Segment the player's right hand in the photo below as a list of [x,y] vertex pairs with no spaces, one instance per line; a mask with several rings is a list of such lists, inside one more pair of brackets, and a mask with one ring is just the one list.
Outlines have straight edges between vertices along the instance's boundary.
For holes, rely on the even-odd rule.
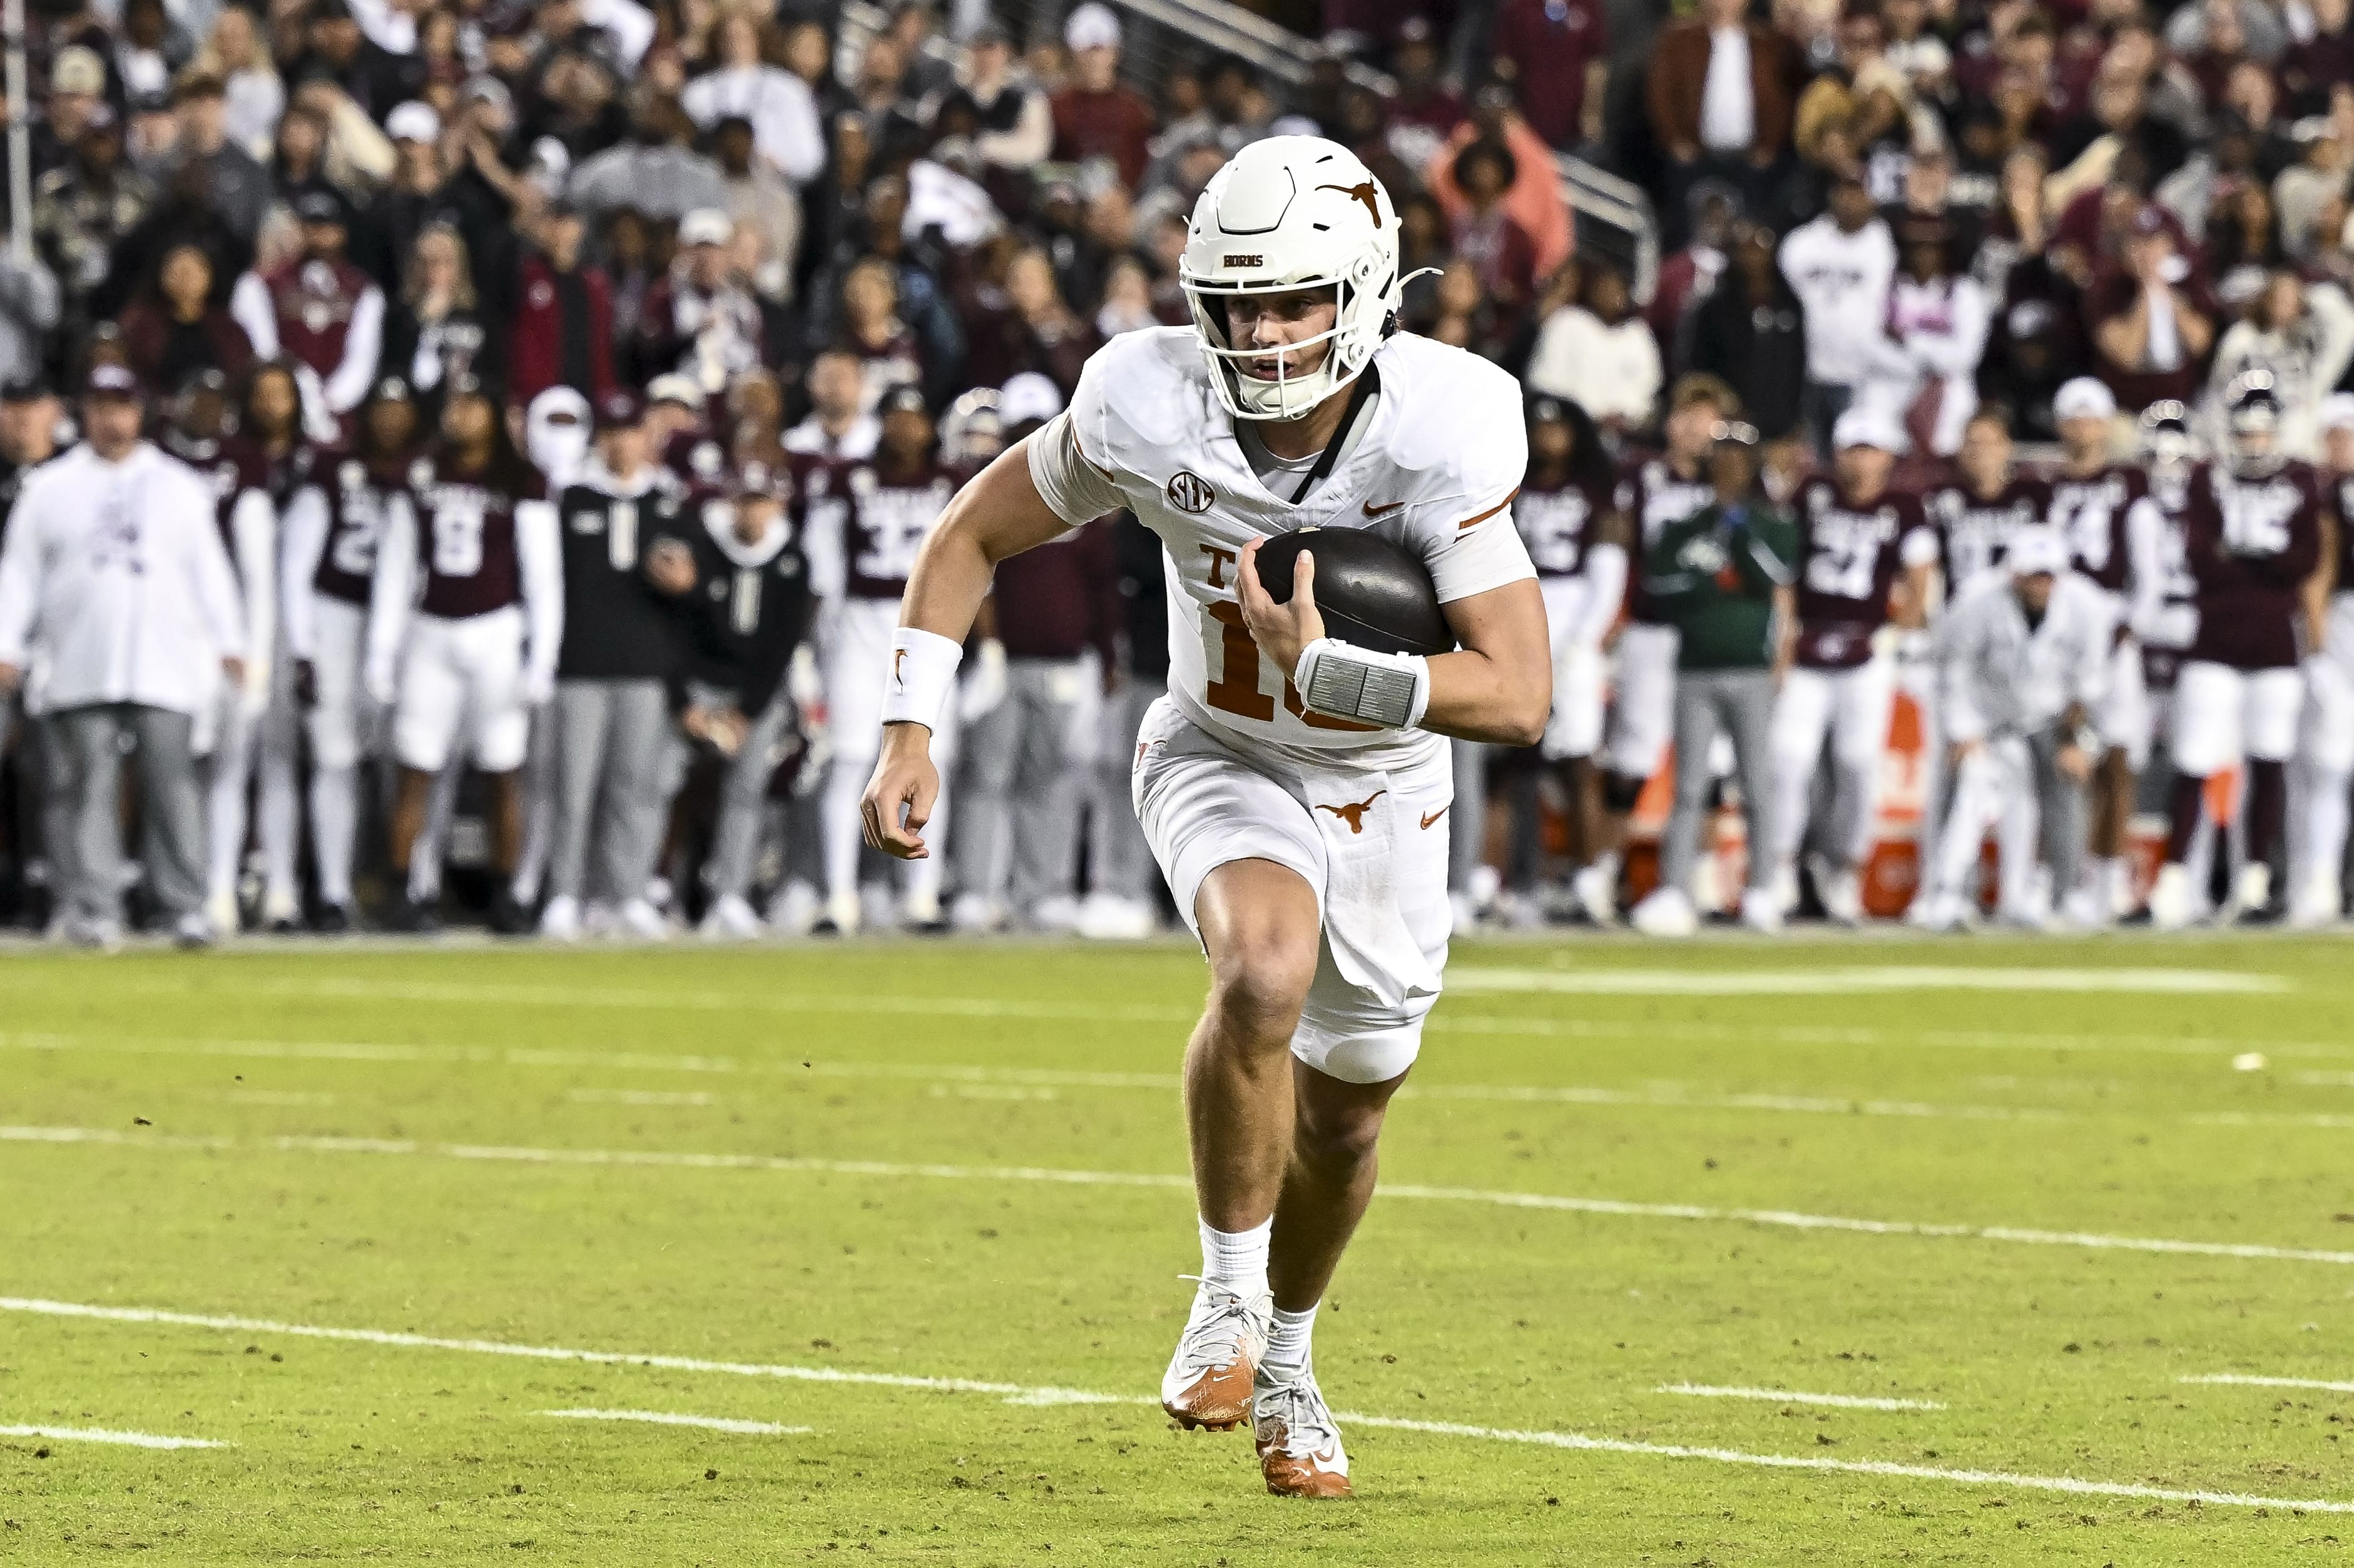
[[930,731],[919,723],[901,722],[885,725],[883,746],[874,774],[863,796],[860,809],[867,844],[896,858],[912,861],[928,858],[929,852],[920,833],[934,810],[940,789],[938,772],[928,754]]

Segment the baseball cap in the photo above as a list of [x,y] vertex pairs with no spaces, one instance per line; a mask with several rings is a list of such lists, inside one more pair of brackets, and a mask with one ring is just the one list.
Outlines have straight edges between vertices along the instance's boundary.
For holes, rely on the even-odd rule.
[[2354,429],[2354,394],[2336,393],[2323,399],[2318,408],[2318,429],[2323,431],[2340,429]]
[[2068,549],[2056,530],[2044,524],[2022,528],[2013,535],[2007,548],[2004,562],[2013,576],[2056,575],[2067,569],[2070,557]]
[[302,223],[348,225],[349,216],[344,201],[333,191],[313,188],[300,195],[293,203],[294,213]]
[[667,402],[675,403],[692,409],[701,410],[707,400],[700,387],[692,378],[681,373],[673,372],[656,376],[647,385],[646,397],[649,405]]
[[127,366],[109,361],[92,364],[84,374],[81,387],[83,397],[136,400],[143,397],[143,387],[134,372]]
[[1871,447],[1893,453],[1902,452],[1906,445],[1903,434],[1895,418],[1881,409],[1871,408],[1851,408],[1840,416],[1834,424],[1832,446],[1836,451],[1857,447]]
[[726,245],[734,237],[734,225],[726,213],[716,208],[704,207],[689,211],[680,219],[677,240],[681,246],[709,245]]
[[[912,384],[903,384],[893,387],[883,396],[878,407],[878,414],[885,416],[899,412],[911,412],[928,415],[929,409],[921,388]],[[1011,417],[1002,415],[1002,402],[1000,413],[1011,422]]]
[[96,96],[104,90],[105,67],[100,56],[90,48],[76,45],[60,50],[52,64],[50,91]]
[[2118,409],[2114,394],[2105,384],[2092,376],[2077,376],[2062,384],[2053,397],[2053,412],[2056,418],[2113,417]]
[[640,424],[645,414],[645,403],[635,392],[623,388],[610,392],[597,401],[594,410],[594,428],[598,432],[633,428]]
[[392,140],[429,143],[438,140],[440,131],[440,120],[437,111],[422,101],[409,101],[398,105],[387,118],[386,128]]
[[1047,376],[1037,372],[1023,372],[1009,379],[1001,390],[997,412],[1006,428],[1031,421],[1044,422],[1061,412],[1065,403],[1058,387]]
[[1121,26],[1117,16],[1106,5],[1090,0],[1073,11],[1066,23],[1065,40],[1066,47],[1075,52],[1099,48],[1119,48],[1121,41]]

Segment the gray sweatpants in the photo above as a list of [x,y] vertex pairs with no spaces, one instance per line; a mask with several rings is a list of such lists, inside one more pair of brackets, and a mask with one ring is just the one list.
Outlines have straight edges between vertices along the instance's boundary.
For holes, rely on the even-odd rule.
[[1007,664],[1008,694],[997,707],[966,726],[960,834],[956,848],[961,889],[997,900],[1012,912],[1025,913],[1047,896],[1070,894],[1076,874],[1078,771],[1072,756],[1072,732],[1087,667],[1079,660],[1013,659]]
[[1710,758],[1717,734],[1728,734],[1733,745],[1747,832],[1749,888],[1769,887],[1775,871],[1770,845],[1774,771],[1770,730],[1775,697],[1771,673],[1765,670],[1680,670],[1677,674],[1673,729],[1676,768],[1674,800],[1661,848],[1661,886],[1691,890],[1712,779]]
[[[794,708],[791,700],[780,691],[751,723],[742,747],[728,762],[720,787],[719,813],[703,879],[714,898],[747,895],[753,882],[769,804],[769,784],[777,766],[779,748],[792,722]],[[717,692],[696,692],[696,700],[722,706],[726,698]]]
[[1468,893],[1473,874],[1484,860],[1487,842],[1487,766],[1492,748],[1490,744],[1458,739],[1451,740],[1454,793],[1453,827],[1450,832],[1448,885],[1450,894]]
[[61,745],[72,825],[64,908],[72,916],[111,922],[119,921],[122,848],[119,818],[121,769],[126,748],[135,756],[143,810],[142,854],[155,896],[168,916],[175,920],[201,910],[204,899],[204,811],[192,754],[193,717],[187,714],[128,703],[86,705],[55,714],[48,720],[48,736]]
[[1161,881],[1160,871],[1133,806],[1131,782],[1140,732],[1146,710],[1167,691],[1166,678],[1129,675],[1105,703],[1102,747],[1097,766],[1097,794],[1091,815],[1091,881],[1096,890],[1148,903],[1154,901]]
[[[663,784],[672,743],[672,723],[664,683],[658,680],[560,680],[554,695],[556,758],[555,803],[546,888],[550,896],[589,897],[619,904],[643,895],[660,853],[668,801]],[[592,846],[597,856],[593,879],[588,865]]]

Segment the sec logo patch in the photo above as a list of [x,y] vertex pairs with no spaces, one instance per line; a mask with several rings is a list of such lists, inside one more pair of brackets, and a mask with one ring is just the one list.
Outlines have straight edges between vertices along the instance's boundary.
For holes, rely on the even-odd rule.
[[1189,471],[1181,471],[1168,482],[1165,492],[1170,503],[1181,512],[1190,514],[1197,514],[1206,511],[1214,500],[1214,493],[1207,482]]

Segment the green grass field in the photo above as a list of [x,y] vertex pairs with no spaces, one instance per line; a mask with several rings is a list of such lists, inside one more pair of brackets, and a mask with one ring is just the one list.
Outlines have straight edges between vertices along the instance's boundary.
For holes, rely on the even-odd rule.
[[[0,954],[0,1563],[335,1561],[736,1565],[831,1559],[954,1563],[2273,1563],[2343,1560],[2354,1537],[2353,945],[2294,939],[1924,944],[1896,939],[1692,946],[1466,944],[1385,1144],[1384,1187],[1318,1327],[1318,1369],[1349,1436],[1359,1496],[1322,1506],[1265,1497],[1246,1436],[1174,1433],[1151,1398],[1198,1266],[1173,1074],[1204,976],[1192,949],[873,945],[751,950],[245,948],[226,956]],[[604,1418],[618,1412],[760,1424],[745,1431]],[[93,1433],[195,1440],[217,1446],[133,1446]]]

